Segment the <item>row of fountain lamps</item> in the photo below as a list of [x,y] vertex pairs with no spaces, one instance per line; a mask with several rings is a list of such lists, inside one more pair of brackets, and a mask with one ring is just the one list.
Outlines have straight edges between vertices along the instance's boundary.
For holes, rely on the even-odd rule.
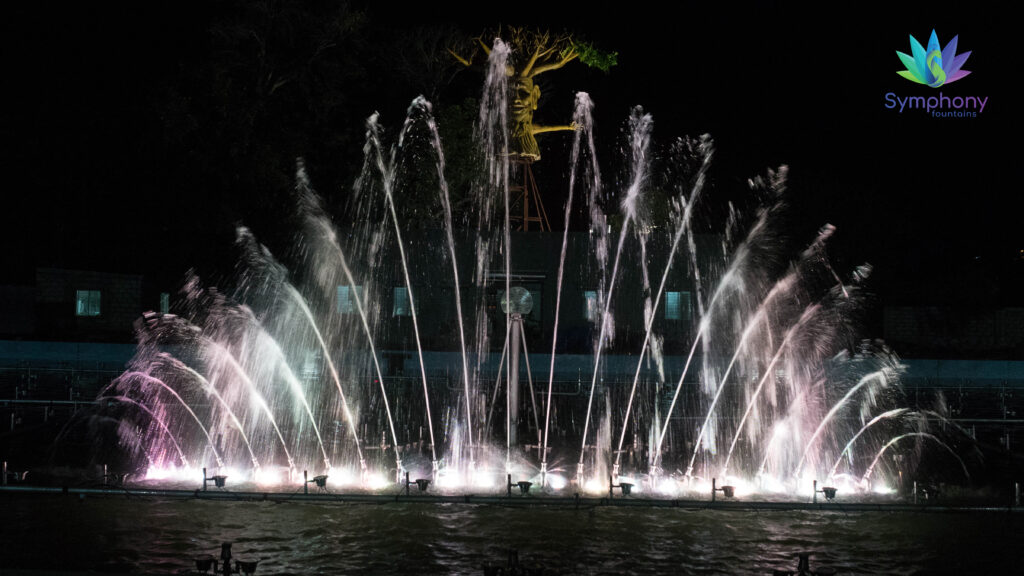
[[[319,491],[327,491],[328,475],[318,475],[310,479],[307,471],[303,471],[303,487],[304,493],[309,494],[309,484],[314,484]],[[420,478],[411,481],[407,470],[403,483],[406,495],[410,495],[412,485],[416,486],[419,492],[427,492],[432,479]],[[512,474],[507,474],[506,483],[506,495],[511,497],[513,488],[518,488],[521,494],[525,495],[529,493],[533,483],[529,481],[522,481],[512,482]],[[836,498],[837,488],[829,486],[818,487],[818,480],[813,480],[813,501],[817,504],[817,495],[821,493],[828,502]],[[629,496],[632,491],[634,484],[626,482],[614,483],[613,477],[609,475],[608,480],[609,492],[609,498],[614,497],[614,492],[617,488],[623,496]],[[735,497],[735,486],[729,485],[717,486],[717,478],[712,478],[711,502],[715,501],[717,492],[721,492],[726,499]],[[227,476],[223,475],[207,476],[207,469],[203,467],[203,491],[207,490],[208,484],[212,482],[215,487],[221,489],[225,489]]]

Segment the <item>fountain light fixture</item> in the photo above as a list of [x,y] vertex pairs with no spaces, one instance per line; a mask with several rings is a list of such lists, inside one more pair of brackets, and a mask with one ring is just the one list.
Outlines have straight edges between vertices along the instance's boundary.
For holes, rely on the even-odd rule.
[[128,473],[113,473],[108,471],[108,467],[105,463],[103,466],[103,486],[122,487],[128,478]]
[[411,495],[410,494],[410,485],[416,485],[420,492],[426,492],[432,480],[422,478],[410,481],[409,471],[405,471],[405,491],[407,496]]
[[817,494],[822,493],[827,501],[833,501],[836,495],[837,489],[838,488],[829,486],[824,486],[819,490],[817,486],[819,481],[814,480],[813,485],[813,502],[817,504]]
[[822,567],[816,570],[811,570],[809,566],[809,559],[810,553],[803,552],[798,554],[798,566],[796,570],[786,570],[776,569],[772,571],[773,576],[834,576],[836,572],[835,568],[826,567]]
[[257,566],[260,561],[259,559],[253,561],[249,561],[237,560],[235,568],[236,573],[240,573],[246,576],[250,576],[255,573]]
[[533,483],[528,481],[523,481],[513,482],[511,474],[507,474],[507,481],[506,485],[507,489],[507,496],[511,498],[512,492],[512,487],[516,485],[519,489],[521,494],[525,495],[529,494],[530,489]]
[[310,483],[315,484],[320,491],[326,491],[326,486],[328,478],[327,474],[315,476],[313,479],[308,479],[308,471],[303,470],[304,482],[304,493],[308,495],[308,487]]
[[621,482],[621,480],[619,484],[614,484],[613,477],[609,474],[609,499],[613,498],[614,489],[619,488],[623,496],[630,496],[633,485],[632,483],[625,482]]
[[223,475],[217,475],[210,477],[207,476],[207,470],[204,466],[203,471],[203,491],[207,491],[207,484],[212,481],[217,488],[223,489],[225,486],[227,476]]
[[218,567],[217,560],[211,555],[205,555],[196,558],[195,561],[196,568],[198,572],[205,573],[209,572],[212,568],[215,573]]
[[712,490],[711,499],[714,503],[716,499],[716,492],[722,491],[725,498],[733,498],[735,495],[735,486],[728,485],[724,485],[720,488],[717,487],[717,478],[712,478]]

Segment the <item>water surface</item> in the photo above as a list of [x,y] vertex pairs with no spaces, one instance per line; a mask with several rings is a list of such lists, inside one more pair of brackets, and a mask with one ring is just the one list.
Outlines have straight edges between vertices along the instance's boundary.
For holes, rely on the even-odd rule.
[[811,567],[832,566],[844,574],[1004,574],[1015,573],[1024,558],[1017,544],[1022,519],[1004,513],[768,512],[599,507],[583,508],[525,508],[490,505],[395,503],[380,504],[332,504],[301,502],[237,502],[17,495],[3,496],[0,532],[0,568],[169,574],[189,569],[194,556],[219,553],[220,543],[231,541],[235,558],[262,560],[257,575],[310,574],[483,574],[482,564],[504,564],[510,548],[518,549],[521,563],[545,566],[545,574],[770,574],[773,568],[794,569],[796,552],[813,552]]

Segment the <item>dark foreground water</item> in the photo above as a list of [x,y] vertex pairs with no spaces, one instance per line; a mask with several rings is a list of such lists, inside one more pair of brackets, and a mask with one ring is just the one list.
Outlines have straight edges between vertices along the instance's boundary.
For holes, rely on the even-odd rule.
[[0,569],[122,572],[168,574],[189,570],[196,555],[219,554],[220,542],[231,541],[236,559],[262,558],[257,575],[306,574],[482,574],[483,563],[504,565],[509,547],[518,549],[521,563],[545,566],[545,574],[769,574],[773,568],[796,568],[795,552],[813,551],[811,567],[832,566],[844,574],[1024,574],[1024,518],[1004,513],[760,512],[596,507],[587,509],[531,508],[454,504],[343,504],[185,501],[51,496],[0,496]]

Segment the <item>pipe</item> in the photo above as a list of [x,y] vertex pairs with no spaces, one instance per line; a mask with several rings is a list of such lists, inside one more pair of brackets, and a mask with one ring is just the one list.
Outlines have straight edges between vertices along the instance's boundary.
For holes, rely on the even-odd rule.
[[[546,496],[539,498],[519,498],[510,500],[504,496],[438,495],[410,497],[380,494],[297,493],[231,492],[221,491],[140,489],[130,488],[117,489],[25,486],[13,485],[0,488],[0,494],[52,494],[115,496],[121,498],[128,496],[174,499],[194,499],[214,501],[263,501],[282,502],[295,501],[347,503],[384,504],[399,502],[435,504],[505,505],[571,507],[588,506],[623,506],[704,510],[709,508],[707,500],[643,499],[617,499],[611,502],[606,498],[568,496],[564,497]],[[979,512],[1007,513],[1007,505],[993,506],[930,506],[924,509],[906,504],[844,503],[842,509],[847,512],[907,512],[919,514],[923,512],[950,513]],[[732,501],[717,502],[713,509],[737,511],[822,511],[821,507],[805,502]],[[1024,514],[1024,508],[1011,508],[1011,512]]]

